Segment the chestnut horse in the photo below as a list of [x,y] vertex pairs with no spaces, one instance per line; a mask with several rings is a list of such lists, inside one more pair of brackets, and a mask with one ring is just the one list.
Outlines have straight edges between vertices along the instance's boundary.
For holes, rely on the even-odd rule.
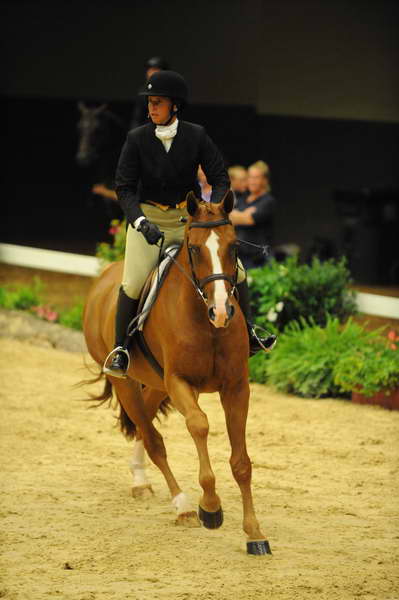
[[[223,521],[223,514],[207,447],[209,426],[207,417],[198,404],[199,393],[218,392],[224,411],[231,448],[230,463],[233,475],[241,491],[243,508],[243,528],[248,537],[246,550],[251,554],[270,554],[270,548],[255,516],[251,488],[251,463],[247,453],[245,433],[249,399],[248,366],[249,343],[245,319],[234,296],[237,273],[237,243],[234,228],[227,216],[234,204],[232,192],[228,192],[221,203],[215,204],[199,201],[191,192],[187,197],[188,216],[183,244],[173,264],[145,323],[143,333],[154,356],[163,369],[163,378],[151,366],[135,342],[130,350],[131,359],[126,380],[108,376],[102,399],[110,398],[113,389],[121,406],[122,428],[128,433],[138,429],[148,455],[165,477],[171,496],[183,523],[192,516],[186,498],[170,470],[162,437],[151,422],[167,395],[172,405],[184,416],[187,428],[195,443],[199,460],[199,482],[203,490],[199,503],[199,518],[207,528],[219,528]],[[100,366],[114,345],[114,321],[117,297],[122,275],[122,263],[114,263],[104,271],[89,293],[84,315],[84,331],[89,352]]]

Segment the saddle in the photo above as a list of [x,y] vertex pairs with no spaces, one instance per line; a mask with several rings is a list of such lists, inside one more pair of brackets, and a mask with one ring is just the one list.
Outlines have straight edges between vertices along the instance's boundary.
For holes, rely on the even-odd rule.
[[173,262],[172,258],[174,258],[178,253],[182,245],[181,243],[175,243],[166,248],[162,256],[159,266],[157,266],[152,270],[147,279],[140,296],[138,310],[139,318],[136,326],[137,330],[142,331],[146,320],[164,282],[171,266]]
[[143,332],[144,324],[164,282],[175,257],[181,248],[182,243],[178,243],[170,245],[166,248],[159,264],[152,270],[147,279],[140,296],[139,303],[137,320],[135,325],[128,334],[131,339],[134,336],[139,347],[146,358],[156,372],[163,379],[164,373],[163,369],[152,353],[145,339]]

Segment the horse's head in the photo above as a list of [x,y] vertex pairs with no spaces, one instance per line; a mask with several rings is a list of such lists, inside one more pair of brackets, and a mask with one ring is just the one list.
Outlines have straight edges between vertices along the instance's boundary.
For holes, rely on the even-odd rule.
[[76,161],[80,167],[87,167],[92,166],[94,162],[98,159],[100,147],[100,143],[102,132],[102,121],[101,116],[107,108],[106,104],[96,107],[87,107],[83,102],[79,102],[78,107],[81,115],[77,126],[79,134],[79,140],[78,149],[76,155]]
[[227,327],[234,314],[234,305],[232,298],[237,280],[237,254],[236,237],[234,228],[228,217],[234,205],[234,196],[230,190],[220,204],[199,201],[191,191],[187,197],[187,209],[190,216],[187,224],[185,241],[191,266],[192,275],[197,287],[203,295],[204,300],[207,306],[209,320],[216,327]]

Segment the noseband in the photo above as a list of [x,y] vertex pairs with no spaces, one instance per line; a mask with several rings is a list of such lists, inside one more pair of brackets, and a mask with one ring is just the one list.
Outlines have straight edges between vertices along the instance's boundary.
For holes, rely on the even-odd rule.
[[[192,251],[189,246],[187,241],[187,247],[190,263],[193,282],[197,291],[205,303],[206,305],[208,299],[204,288],[208,283],[219,280],[225,280],[229,282],[231,286],[231,288],[228,294],[229,297],[233,295],[236,289],[238,273],[237,259],[236,262],[236,267],[234,277],[232,277],[224,273],[219,273],[208,276],[202,279],[198,279],[195,270],[192,258]],[[212,228],[225,225],[233,225],[229,219],[221,219],[221,220],[202,222],[198,222],[198,221],[190,223],[189,229],[196,228]]]

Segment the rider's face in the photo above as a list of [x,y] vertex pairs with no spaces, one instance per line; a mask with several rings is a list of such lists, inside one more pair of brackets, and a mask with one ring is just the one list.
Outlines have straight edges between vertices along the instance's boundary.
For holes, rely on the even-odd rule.
[[[149,96],[148,100],[148,104],[149,114],[151,119],[153,123],[157,125],[161,125],[165,123],[169,120],[172,107],[172,102],[170,98],[159,96]],[[173,122],[176,117],[174,117]]]

